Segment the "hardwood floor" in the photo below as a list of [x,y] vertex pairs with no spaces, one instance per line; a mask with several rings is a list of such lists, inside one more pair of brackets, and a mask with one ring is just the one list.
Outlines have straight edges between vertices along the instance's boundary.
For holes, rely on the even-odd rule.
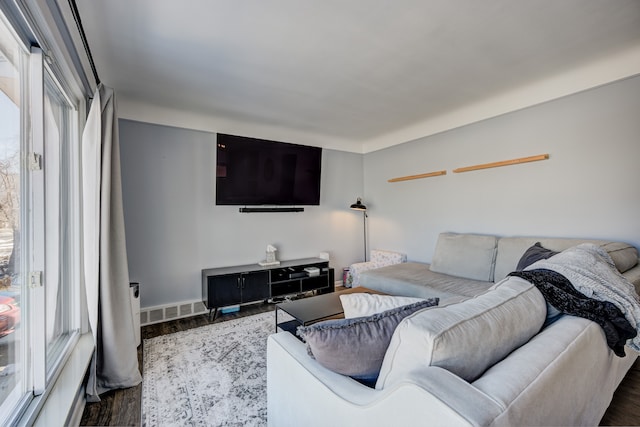
[[[82,426],[139,426],[141,422],[141,395],[142,385],[133,388],[114,391],[101,396],[101,402],[93,403],[87,403],[81,421]],[[603,418],[600,425],[611,426],[640,426],[640,360],[637,360],[632,367],[614,395],[612,403]],[[273,310],[275,306],[267,304],[257,304],[249,306],[243,306],[240,312],[221,315],[214,321],[210,322],[207,315],[201,315],[142,327],[142,340],[158,336],[182,331],[212,323],[216,323]],[[138,349],[138,358],[142,371],[143,349],[143,343]]]
[[623,426],[640,426],[640,359],[637,359],[627,374],[614,394],[612,402],[602,419],[600,425]]

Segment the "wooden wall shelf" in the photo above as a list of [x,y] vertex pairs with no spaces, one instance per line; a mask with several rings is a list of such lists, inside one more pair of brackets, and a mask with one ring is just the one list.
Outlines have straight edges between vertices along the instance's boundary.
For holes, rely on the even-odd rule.
[[454,173],[466,172],[471,171],[490,168],[512,165],[530,162],[545,160],[549,158],[549,154],[542,154],[540,155],[514,159],[496,162],[477,165],[459,168],[453,170]]
[[396,182],[412,180],[431,177],[436,176],[446,175],[446,170],[440,170],[442,171],[438,171],[421,174],[406,176],[389,179],[388,182]]
[[[465,172],[483,169],[499,167],[544,160],[549,159],[549,153],[526,157],[518,158],[514,159],[489,163],[463,167],[452,170],[452,172],[457,173]],[[446,175],[446,170],[441,170],[432,172],[414,175],[392,178],[387,181],[391,183],[438,176]]]

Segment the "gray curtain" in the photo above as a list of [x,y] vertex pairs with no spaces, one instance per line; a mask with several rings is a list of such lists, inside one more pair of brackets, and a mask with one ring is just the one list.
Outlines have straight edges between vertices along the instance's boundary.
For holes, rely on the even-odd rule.
[[89,320],[96,347],[91,364],[86,392],[88,401],[99,401],[99,395],[110,390],[134,386],[142,382],[138,364],[137,347],[129,298],[129,281],[122,199],[118,123],[114,90],[100,84],[95,93],[82,137],[83,255],[84,278]]

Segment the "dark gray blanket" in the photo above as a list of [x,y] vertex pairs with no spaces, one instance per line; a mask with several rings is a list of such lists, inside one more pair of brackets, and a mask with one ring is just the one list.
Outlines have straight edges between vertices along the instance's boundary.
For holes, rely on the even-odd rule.
[[540,291],[548,303],[563,313],[581,317],[591,320],[599,324],[604,330],[608,346],[620,357],[625,357],[624,347],[627,340],[634,338],[637,334],[636,329],[632,326],[618,307],[609,301],[601,301],[590,298],[578,291],[565,276],[554,271],[545,269],[534,269],[525,271],[518,271],[510,273],[511,276],[521,277],[536,286]]

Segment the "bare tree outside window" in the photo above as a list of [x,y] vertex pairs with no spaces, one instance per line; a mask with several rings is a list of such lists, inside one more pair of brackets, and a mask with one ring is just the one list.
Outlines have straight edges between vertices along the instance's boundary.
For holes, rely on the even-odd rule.
[[17,259],[18,250],[14,250],[14,245],[19,242],[19,192],[20,178],[19,171],[16,171],[16,165],[19,164],[19,153],[15,152],[7,157],[5,156],[0,157],[0,290],[10,288],[12,272],[16,270],[14,267],[20,261]]
[[20,251],[19,243],[21,210],[21,144],[22,108],[20,87],[20,52],[15,42],[0,20],[0,408],[12,404],[13,396],[25,389],[21,379],[24,361],[21,350],[21,308]]

